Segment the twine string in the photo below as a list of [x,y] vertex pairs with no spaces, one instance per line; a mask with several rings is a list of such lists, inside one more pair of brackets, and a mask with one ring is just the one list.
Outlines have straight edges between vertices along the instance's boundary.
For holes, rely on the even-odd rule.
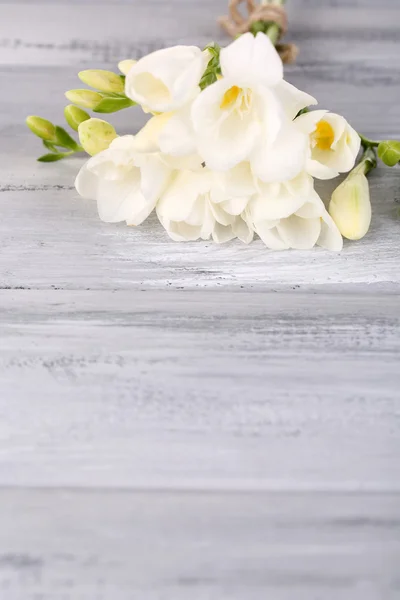
[[[279,29],[279,38],[283,37],[287,32],[288,28],[288,19],[286,10],[283,5],[267,4],[257,4],[255,0],[229,0],[229,15],[220,17],[217,21],[229,35],[234,38],[241,34],[251,31],[253,24],[257,22],[275,23]],[[290,63],[295,62],[298,52],[297,45],[284,43],[286,44],[279,43],[276,47],[284,63]],[[246,2],[248,15],[244,17],[239,10],[239,6],[242,2]]]

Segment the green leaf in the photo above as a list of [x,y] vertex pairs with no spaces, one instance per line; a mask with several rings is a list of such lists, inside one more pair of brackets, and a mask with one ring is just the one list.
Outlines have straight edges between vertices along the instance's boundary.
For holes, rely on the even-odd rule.
[[250,29],[251,33],[255,36],[260,32],[265,33],[267,28],[268,23],[264,21],[257,21],[252,24]]
[[378,156],[387,166],[392,167],[396,165],[400,162],[400,141],[390,140],[380,142],[378,149]]
[[204,50],[208,50],[213,56],[213,57],[217,57],[219,61],[219,59],[221,48],[218,43],[211,43],[206,46],[205,46]]
[[304,107],[306,108],[301,109],[297,114],[295,118],[295,119],[302,115],[303,114],[305,114],[311,111],[310,110],[308,107]]
[[54,153],[50,153],[42,156],[37,159],[40,162],[53,162],[58,161],[64,158],[70,154],[68,153],[60,153],[56,154]]
[[43,143],[44,147],[51,151],[55,153],[58,153],[58,151],[54,144],[46,140],[43,140]]
[[74,139],[70,136],[66,130],[59,126],[56,126],[56,140],[55,144],[69,149],[76,150],[78,147],[78,145]]
[[113,113],[130,107],[135,105],[135,102],[134,102],[128,98],[120,97],[105,97],[99,102],[93,110],[97,113]]

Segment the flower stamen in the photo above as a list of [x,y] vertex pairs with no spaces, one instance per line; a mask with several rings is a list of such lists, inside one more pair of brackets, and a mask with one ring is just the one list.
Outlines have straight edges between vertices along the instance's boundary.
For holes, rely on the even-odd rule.
[[330,150],[334,141],[335,137],[335,133],[331,125],[326,121],[322,120],[318,122],[318,123],[315,131],[312,136],[314,146],[321,150]]

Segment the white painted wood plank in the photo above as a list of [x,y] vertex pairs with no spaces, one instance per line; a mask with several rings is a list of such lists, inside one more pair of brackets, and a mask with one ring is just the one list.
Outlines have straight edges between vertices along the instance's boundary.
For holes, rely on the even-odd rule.
[[[165,287],[185,288],[227,286],[251,288],[280,286],[365,283],[372,284],[390,284],[399,291],[400,273],[399,221],[398,209],[393,201],[400,173],[376,176],[373,181],[374,211],[371,233],[359,243],[346,243],[343,252],[338,254],[323,250],[274,252],[267,250],[259,239],[247,247],[237,240],[221,246],[208,242],[198,242],[181,244],[171,241],[154,216],[139,228],[128,228],[125,224],[111,225],[100,222],[95,204],[79,198],[71,186],[79,161],[54,168],[50,166],[38,167],[32,162],[32,179],[36,182],[22,185],[6,184],[0,194],[0,209],[2,216],[0,223],[0,287],[83,289],[121,289]],[[46,177],[52,182],[48,188]],[[18,167],[14,172],[18,178]]]
[[398,490],[400,479],[399,406],[400,309],[398,296],[306,294],[175,292],[40,292],[32,291],[1,291],[0,410],[0,483],[4,485],[163,487],[218,489]]
[[[158,0],[0,1],[0,87],[5,90],[0,101],[0,361],[0,596],[8,600],[249,600],[397,600],[399,593],[399,362],[400,348],[399,257],[399,218],[393,201],[399,194],[400,171],[382,170],[372,178],[374,221],[370,235],[359,244],[347,244],[343,254],[265,251],[260,242],[247,249],[236,243],[220,248],[207,244],[178,245],[170,242],[154,221],[137,230],[99,223],[94,205],[76,198],[72,185],[80,160],[49,166],[34,163],[39,148],[22,123],[28,113],[39,113],[58,121],[62,113],[64,89],[77,86],[76,71],[84,66],[111,67],[120,59],[178,42],[203,44],[214,38],[224,40],[214,18],[225,11],[226,1]],[[344,113],[365,135],[399,137],[398,1],[292,0],[290,37],[302,47],[298,64],[286,70],[289,80],[317,96],[322,106]],[[143,118],[137,110],[114,117],[120,131],[135,131]],[[320,188],[326,200],[331,188]]]
[[[206,243],[179,245],[172,243],[155,220],[134,231],[123,226],[106,225],[99,223],[94,206],[77,198],[73,188],[73,179],[83,161],[75,160],[55,165],[39,165],[33,160],[40,151],[38,143],[26,130],[23,120],[27,113],[38,113],[59,121],[64,103],[63,90],[77,85],[76,73],[78,66],[37,67],[23,66],[2,66],[0,78],[15,94],[3,97],[0,118],[3,151],[0,162],[0,202],[3,218],[0,224],[0,282],[3,287],[120,288],[166,286],[188,287],[216,285],[251,286],[310,285],[359,283],[391,284],[397,289],[400,275],[399,215],[394,200],[399,199],[400,171],[381,168],[372,178],[373,224],[371,232],[362,242],[348,243],[340,256],[319,250],[311,253],[297,252],[273,253],[266,251],[260,241],[246,249],[238,241],[220,248]],[[316,95],[322,105],[344,114],[359,131],[371,136],[383,137],[400,136],[400,114],[393,99],[400,94],[400,81],[397,63],[397,33],[393,34],[395,6],[378,12],[370,6],[361,12],[353,7],[339,11],[331,7],[309,8],[292,19],[299,29],[299,40],[303,53],[299,65],[288,70],[289,81]],[[93,4],[81,5],[77,19],[77,4],[46,5],[46,26],[40,23],[41,5],[28,5],[29,29],[23,31],[23,38],[29,42],[29,35],[39,36],[45,55],[42,62],[61,61],[50,36],[61,37],[68,46],[74,35],[87,35],[86,17],[93,12]],[[153,39],[158,48],[166,41],[166,34],[178,35],[178,30],[189,36],[204,30],[211,33],[206,7],[187,2],[178,17],[169,3],[160,3]],[[150,4],[143,4],[134,22],[126,16],[138,5],[123,5],[116,21],[107,19],[109,5],[104,4],[95,11],[97,40],[108,40],[107,35],[121,36],[123,43],[149,40],[148,28],[139,25],[148,17]],[[125,49],[111,41],[104,54],[91,47],[83,50],[87,59],[105,67],[102,61],[116,60],[124,56]],[[139,109],[111,117],[120,132],[135,132],[144,120]],[[11,35],[18,5],[3,5],[9,21],[0,22],[0,29]],[[84,60],[79,45],[67,62]],[[332,185],[321,185],[322,197],[328,202]],[[9,56],[14,63],[19,52],[14,50]],[[375,32],[371,37],[368,26],[374,22]],[[307,28],[311,22],[316,27],[312,35]],[[342,19],[346,33],[342,34],[339,26]],[[39,61],[38,57],[27,58],[23,60]]]
[[[0,64],[75,64],[79,62],[96,60],[105,62],[116,61],[129,56],[139,56],[160,47],[180,42],[204,44],[213,39],[228,42],[215,21],[218,16],[227,12],[227,0],[215,2],[174,1],[168,2],[136,0],[118,5],[118,10],[110,22],[109,13],[114,10],[109,4],[98,4],[84,3],[79,5],[67,2],[59,3],[8,3],[3,5],[0,26]],[[297,1],[289,4],[289,13],[291,20],[289,37],[301,45],[300,64],[311,61],[315,63],[323,61],[349,63],[350,55],[353,65],[361,61],[372,66],[389,48],[395,54],[395,44],[399,41],[398,20],[398,6],[394,2],[384,5],[368,4],[361,7],[345,3],[339,11],[336,5],[314,5]],[[385,70],[398,70],[398,65],[388,62]]]
[[311,600],[397,600],[400,591],[398,573],[400,555],[399,495],[345,495],[337,494],[307,495],[261,494],[147,493],[63,491],[1,490],[0,495],[0,588],[6,600],[131,600],[135,598],[142,600],[263,600]]

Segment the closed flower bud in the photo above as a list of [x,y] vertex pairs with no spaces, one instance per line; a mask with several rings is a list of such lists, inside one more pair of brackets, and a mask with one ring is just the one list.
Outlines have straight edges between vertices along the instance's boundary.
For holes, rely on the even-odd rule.
[[378,149],[378,156],[387,166],[392,167],[396,165],[400,162],[400,142],[395,140],[388,140],[380,143]]
[[26,120],[27,125],[33,133],[42,139],[51,142],[55,141],[56,136],[56,132],[55,127],[51,122],[38,116],[29,116]]
[[81,81],[87,85],[102,92],[122,94],[124,93],[124,82],[120,75],[104,70],[83,70],[78,75]]
[[329,207],[329,212],[342,235],[346,238],[352,240],[358,240],[364,237],[369,229],[371,221],[371,206],[368,180],[364,173],[359,171],[355,171],[348,176],[345,181],[340,184],[333,193]]
[[76,89],[74,90],[70,90],[65,93],[65,95],[69,101],[81,107],[91,109],[95,109],[99,105],[103,98],[99,93],[94,91],[82,89]]
[[132,59],[127,59],[119,62],[118,65],[119,70],[126,76],[129,72],[131,68],[135,65],[137,61]]
[[76,106],[72,105],[65,106],[64,112],[65,118],[70,127],[76,131],[78,131],[78,128],[81,123],[89,119],[90,119],[90,115],[86,112]]
[[116,132],[113,126],[107,122],[103,120],[95,118],[88,119],[80,124],[78,130],[80,142],[85,151],[90,155],[93,156],[107,149],[115,138],[118,137]]

